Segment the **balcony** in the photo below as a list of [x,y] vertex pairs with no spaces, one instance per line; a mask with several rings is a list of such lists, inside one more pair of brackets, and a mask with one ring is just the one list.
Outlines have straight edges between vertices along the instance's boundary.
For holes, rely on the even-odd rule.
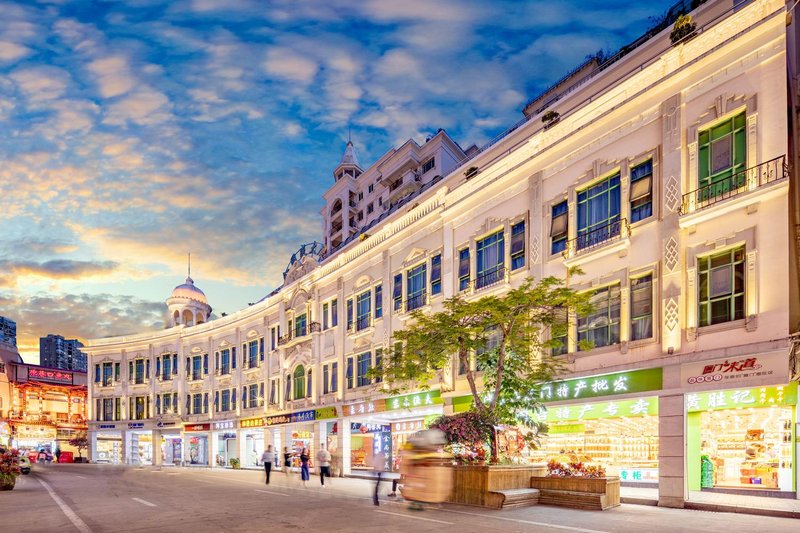
[[360,331],[365,329],[369,327],[370,325],[370,316],[369,315],[358,318],[356,322],[356,331]]
[[474,279],[475,290],[479,290],[493,286],[504,281],[505,281],[505,269],[503,265],[499,265],[489,270],[478,274],[475,280]]
[[562,254],[565,265],[569,267],[591,258],[595,258],[611,254],[628,248],[630,244],[630,229],[627,220],[623,218],[581,234],[566,242],[566,247]]
[[785,155],[783,155],[737,173],[729,177],[704,186],[683,195],[680,210],[680,227],[685,228],[721,215],[783,194],[788,188],[788,179],[789,171]]
[[409,312],[419,308],[425,305],[427,296],[426,292],[422,292],[410,297],[406,300],[405,311]]

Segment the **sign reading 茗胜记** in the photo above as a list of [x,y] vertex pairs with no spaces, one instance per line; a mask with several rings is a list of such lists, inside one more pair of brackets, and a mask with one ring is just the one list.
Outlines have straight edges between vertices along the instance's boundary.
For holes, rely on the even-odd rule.
[[657,390],[662,389],[663,373],[662,368],[654,368],[619,372],[546,383],[540,387],[540,397],[543,402],[549,402],[610,396],[624,394]]

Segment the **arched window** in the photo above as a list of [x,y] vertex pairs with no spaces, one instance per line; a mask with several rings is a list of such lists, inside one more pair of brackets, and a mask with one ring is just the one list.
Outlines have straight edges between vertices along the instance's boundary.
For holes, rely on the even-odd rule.
[[298,365],[295,369],[293,374],[294,390],[293,399],[297,400],[302,399],[306,397],[305,382],[305,370],[303,365]]
[[178,310],[177,309],[174,313],[173,318],[173,325],[178,325],[180,322],[180,314]]

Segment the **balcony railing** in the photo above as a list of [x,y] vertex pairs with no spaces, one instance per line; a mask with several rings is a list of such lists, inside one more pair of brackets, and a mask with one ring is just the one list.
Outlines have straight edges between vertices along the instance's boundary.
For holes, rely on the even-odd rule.
[[682,216],[714,205],[720,202],[755,190],[788,177],[788,167],[785,155],[783,155],[755,166],[738,172],[729,177],[714,182],[683,195],[680,210]]
[[312,333],[318,333],[322,331],[321,325],[320,322],[314,321],[309,324],[309,332]]
[[292,332],[290,332],[283,335],[278,338],[278,345],[280,346],[284,345],[288,343],[293,339],[293,336]]
[[480,290],[504,281],[505,275],[505,268],[501,264],[489,270],[478,274],[474,281],[476,290]]
[[406,311],[412,311],[425,305],[426,301],[426,292],[422,292],[408,298],[406,302]]
[[626,237],[631,233],[626,219],[623,218],[585,233],[580,234],[575,238],[568,241],[565,249],[562,253],[565,258],[574,256],[577,253],[582,253],[602,246],[611,241]]
[[356,320],[356,331],[360,331],[369,327],[370,325],[370,319],[369,315],[361,317]]

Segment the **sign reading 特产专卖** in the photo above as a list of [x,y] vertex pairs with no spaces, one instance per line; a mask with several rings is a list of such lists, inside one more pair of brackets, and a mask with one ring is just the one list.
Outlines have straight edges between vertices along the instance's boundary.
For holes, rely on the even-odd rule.
[[635,399],[617,400],[548,407],[545,412],[538,413],[533,417],[541,422],[555,423],[562,421],[576,421],[594,419],[629,417],[638,417],[658,414],[658,397],[648,397]]
[[599,375],[545,383],[540,387],[540,399],[544,402],[548,402],[601,397],[624,394],[657,390],[662,388],[663,373],[662,368],[650,368]]

